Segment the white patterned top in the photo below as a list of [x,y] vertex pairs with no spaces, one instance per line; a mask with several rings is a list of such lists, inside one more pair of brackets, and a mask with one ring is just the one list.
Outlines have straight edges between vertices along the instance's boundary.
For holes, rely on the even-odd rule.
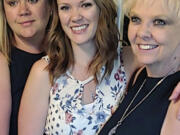
[[[120,98],[124,92],[126,85],[126,80],[125,71],[121,60],[120,59],[120,50],[118,53],[118,58],[114,62],[114,67],[112,72],[110,76],[103,79],[101,83],[96,86],[96,93],[94,102],[90,104],[84,105],[81,102],[83,89],[83,85],[88,81],[92,79],[90,77],[89,80],[81,81],[77,80],[67,72],[66,74],[62,75],[56,80],[54,85],[50,91],[49,108],[45,128],[45,134],[50,135],[95,135],[105,122],[109,119],[112,114],[113,109],[117,108],[118,103]],[[105,70],[105,67],[102,67],[100,74],[102,76]],[[48,58],[46,55],[46,59]]]

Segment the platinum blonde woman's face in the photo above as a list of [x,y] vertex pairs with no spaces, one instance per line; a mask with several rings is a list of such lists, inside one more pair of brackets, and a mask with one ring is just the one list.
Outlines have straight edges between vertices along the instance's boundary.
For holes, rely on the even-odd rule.
[[99,10],[94,0],[57,0],[58,6],[59,16],[61,24],[62,27],[64,31],[70,39],[72,44],[74,43],[77,44],[83,44],[93,42],[95,34],[97,29],[99,18]]
[[164,0],[149,0],[149,2],[145,2],[143,4],[142,0],[138,0],[132,8],[131,7],[130,14],[130,22],[129,26],[128,35],[133,50],[139,61],[145,64],[153,64],[166,63],[172,59],[177,52],[180,45],[180,37],[179,39],[180,31],[180,20],[176,15],[175,13],[169,11],[168,7],[169,6],[165,5]]

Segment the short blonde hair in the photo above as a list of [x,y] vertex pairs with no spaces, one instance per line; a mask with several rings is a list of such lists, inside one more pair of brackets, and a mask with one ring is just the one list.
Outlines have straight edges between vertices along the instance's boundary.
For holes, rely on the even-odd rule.
[[[178,17],[180,17],[180,0],[163,0],[161,1],[165,4],[163,5],[166,6],[170,12],[171,12]],[[123,0],[123,11],[125,15],[129,16],[129,12],[130,13],[132,8],[136,3],[141,1],[143,3],[153,4],[156,0]]]

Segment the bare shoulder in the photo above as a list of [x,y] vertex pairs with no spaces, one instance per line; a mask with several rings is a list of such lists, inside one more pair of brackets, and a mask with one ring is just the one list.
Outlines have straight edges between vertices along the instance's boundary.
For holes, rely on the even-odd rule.
[[37,61],[33,64],[31,71],[35,72],[39,74],[45,72],[47,72],[46,68],[48,65],[48,63],[43,59],[41,59]]
[[8,65],[8,62],[6,57],[0,52],[0,65]]
[[141,66],[139,62],[137,60],[135,56],[132,51],[131,46],[124,46],[123,49],[123,53],[122,58],[123,56],[124,65],[127,77],[127,80],[129,80],[132,74],[137,68]]
[[[48,64],[44,59],[38,60],[40,61],[35,62],[31,69],[29,76],[26,83],[21,101],[20,109],[19,112],[19,116],[22,116],[18,118],[18,129],[19,135],[25,135],[39,134],[43,134],[44,128],[44,124],[46,119],[49,102],[49,94],[51,86],[50,83],[49,78],[49,74],[47,69],[46,71],[46,67]],[[33,109],[33,114],[32,112]]]
[[31,89],[32,91],[32,89],[36,91],[38,88],[40,92],[42,90],[40,89],[49,90],[50,88],[49,73],[47,69],[46,68],[48,64],[44,59],[42,59],[38,60],[38,61],[34,63],[32,67],[25,86],[25,91]]
[[180,105],[180,101],[179,101],[175,103],[172,101],[171,102],[168,109],[165,120],[164,121],[161,131],[161,135],[179,135],[180,131],[180,121],[176,118],[177,114],[176,114],[178,111]]

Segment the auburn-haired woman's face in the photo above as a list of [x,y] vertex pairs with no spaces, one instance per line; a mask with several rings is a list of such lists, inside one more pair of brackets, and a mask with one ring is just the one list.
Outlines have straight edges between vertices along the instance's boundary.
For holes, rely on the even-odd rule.
[[94,39],[98,24],[99,18],[99,10],[94,0],[57,0],[58,6],[59,16],[62,28],[67,35],[71,41],[71,43],[82,44],[92,42],[94,42]]

